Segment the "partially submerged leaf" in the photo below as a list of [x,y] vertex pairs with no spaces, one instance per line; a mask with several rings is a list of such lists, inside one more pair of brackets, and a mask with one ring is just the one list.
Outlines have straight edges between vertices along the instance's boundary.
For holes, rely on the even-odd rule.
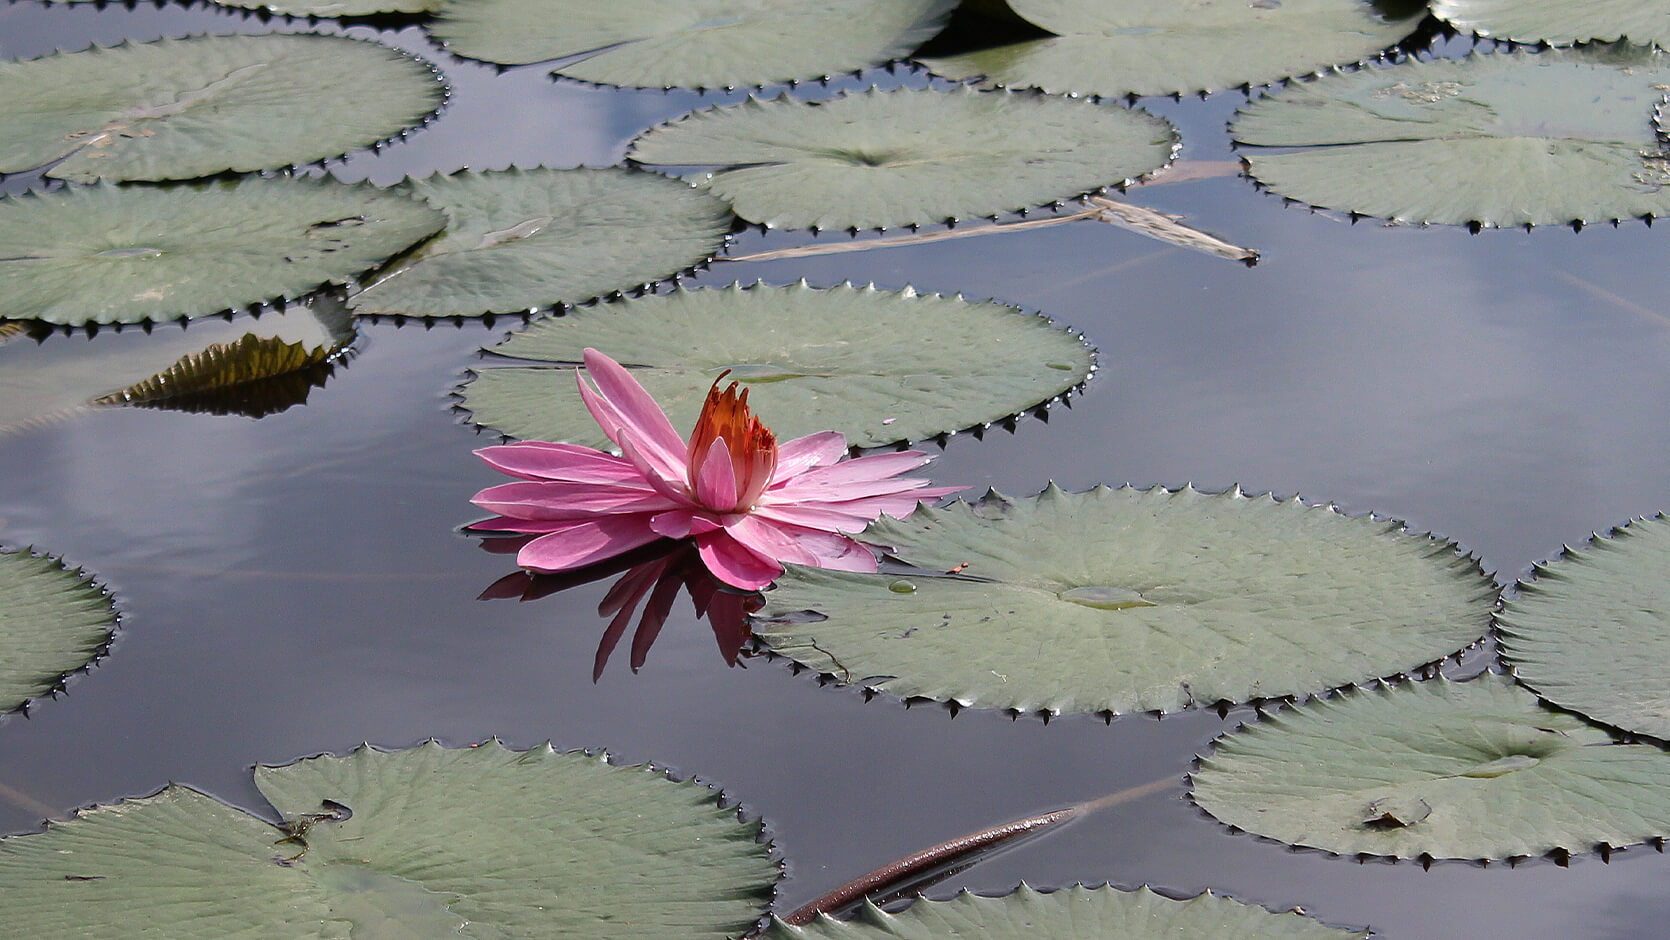
[[0,199],[0,317],[79,325],[196,317],[305,295],[324,285],[347,282],[441,228],[442,213],[400,193],[327,179],[247,177],[233,182],[188,185],[70,188]]
[[0,713],[10,711],[56,689],[68,674],[86,667],[103,653],[114,633],[117,617],[111,597],[85,572],[67,568],[58,559],[23,551],[0,552]]
[[230,344],[213,344],[200,352],[186,356],[159,374],[94,400],[94,405],[128,405],[220,414],[236,413],[259,417],[278,412],[305,400],[311,388],[322,386],[329,375],[333,354],[324,347],[307,348],[301,343],[247,334]]
[[1540,706],[1532,695],[1502,677],[1487,674],[1464,684],[1437,679],[1368,691],[1353,691],[1277,711],[1219,739],[1193,775],[1193,801],[1224,823],[1275,840],[1337,853],[1412,858],[1498,859],[1626,846],[1670,835],[1670,755],[1656,747],[1620,744],[1579,718]]
[[1115,96],[1186,93],[1262,84],[1373,58],[1414,31],[1425,8],[1397,18],[1386,18],[1366,0],[1290,0],[1235,3],[1195,0],[1155,3],[1150,0],[1009,0],[1009,5],[1024,18],[1058,35],[965,54],[923,60],[933,72],[955,79],[981,77],[999,87],[1038,88],[1054,94]]
[[1258,99],[1240,113],[1231,131],[1243,148],[1299,148],[1277,152],[1243,149],[1253,177],[1281,195],[1319,206],[1405,222],[1510,226],[1602,221],[1670,213],[1670,154],[1654,129],[1654,111],[1670,73],[1661,54],[1643,50],[1616,49],[1575,52],[1500,53],[1335,74]]
[[1565,0],[1431,0],[1431,13],[1459,30],[1486,37],[1531,45],[1541,42],[1561,46],[1590,41],[1608,42],[1623,39],[1640,44],[1670,45],[1670,18],[1660,0],[1589,0],[1575,4]]
[[1497,631],[1505,658],[1520,681],[1552,703],[1617,727],[1670,741],[1670,689],[1664,681],[1670,667],[1670,517],[1660,516],[1637,520],[1535,569],[1533,578],[1521,583],[1497,616]]
[[733,87],[811,79],[868,68],[903,56],[936,33],[957,3],[951,0],[758,0],[743,4],[725,0],[502,0],[446,0],[430,32],[453,54],[504,64],[522,64],[565,58],[556,74],[602,84],[638,87]]
[[356,312],[448,316],[521,311],[564,303],[573,304],[671,277],[713,256],[724,244],[732,222],[728,207],[706,192],[656,174],[620,169],[540,169],[434,176],[409,183],[410,191],[447,215],[447,229],[412,258],[350,299]]
[[965,891],[945,901],[917,899],[904,911],[892,914],[868,902],[850,922],[825,917],[801,928],[774,921],[762,940],[952,940],[975,937],[985,940],[1088,940],[1094,936],[1128,940],[1343,940],[1366,937],[1367,932],[1329,928],[1295,911],[1276,913],[1208,892],[1180,901],[1156,893],[1145,886],[1129,892],[1109,886],[1091,888],[1081,885],[1043,893],[1024,884],[1013,893],[999,897],[984,897]]
[[[1243,494],[1100,487],[1077,495],[1051,487],[1035,498],[1013,500],[997,494],[874,524],[857,538],[884,547],[918,572],[863,574],[791,566],[771,593],[753,633],[766,647],[817,671],[895,695],[1044,713],[1175,711],[1186,707],[1310,693],[1416,669],[1473,643],[1484,632],[1496,593],[1492,582],[1450,543],[1408,532],[1398,522],[1345,516],[1330,508]],[[822,618],[790,616],[807,610]]]
[[881,228],[1001,214],[1067,199],[1127,182],[1168,164],[1178,141],[1171,124],[1144,111],[1088,101],[958,87],[948,91],[921,89],[870,90],[823,101],[801,102],[788,96],[699,111],[641,134],[630,147],[629,159],[651,166],[717,166],[704,181],[743,218],[771,226],[827,228]]
[[267,938],[456,937],[467,923],[472,937],[731,938],[749,929],[763,913],[780,871],[756,824],[744,824],[701,783],[672,783],[661,770],[611,766],[603,758],[542,748],[519,753],[493,743],[453,751],[431,743],[397,753],[361,748],[344,758],[324,757],[256,770],[256,783],[285,819],[281,829],[184,787],[171,786],[155,796],[87,810],[43,833],[0,839],[0,890],[6,899],[7,929],[28,937],[126,938],[136,924],[178,940],[255,936]]
[[843,432],[851,445],[864,447],[926,438],[1014,415],[1067,393],[1090,377],[1093,354],[1079,337],[1052,326],[1046,319],[995,303],[971,303],[960,298],[842,286],[822,291],[802,285],[783,288],[760,285],[671,292],[574,311],[563,317],[538,321],[491,350],[501,355],[564,365],[558,367],[482,369],[462,392],[475,422],[518,438],[574,442],[612,448],[577,394],[573,367],[589,345],[626,364],[681,430],[692,428],[710,385],[724,372],[753,390],[750,405],[781,440],[828,429]]
[[0,175],[56,163],[47,175],[66,180],[177,180],[306,164],[372,145],[421,123],[441,105],[446,87],[428,63],[376,43],[332,35],[202,36],[61,53],[23,62],[0,62]]

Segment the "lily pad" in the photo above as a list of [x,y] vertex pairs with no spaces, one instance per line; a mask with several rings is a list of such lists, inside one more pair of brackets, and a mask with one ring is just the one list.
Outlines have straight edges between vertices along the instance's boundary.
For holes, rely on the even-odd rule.
[[1594,40],[1609,42],[1624,39],[1643,44],[1670,45],[1670,13],[1659,0],[1587,0],[1580,4],[1557,0],[1431,0],[1431,13],[1462,31],[1491,38],[1528,44],[1566,45]]
[[810,103],[787,96],[698,111],[644,133],[631,144],[628,158],[645,165],[719,167],[702,178],[741,218],[770,226],[828,228],[881,228],[1000,214],[1072,198],[1141,177],[1170,163],[1179,140],[1167,121],[1140,110],[1088,101],[959,87],[948,91],[906,88],[868,91]]
[[1405,222],[1507,226],[1595,222],[1670,213],[1670,155],[1655,131],[1654,112],[1670,74],[1662,55],[1642,49],[1586,52],[1501,53],[1361,70],[1290,87],[1249,104],[1231,128],[1242,146],[1297,148],[1286,152],[1243,151],[1254,178],[1279,194],[1314,205]]
[[818,78],[879,65],[903,56],[938,32],[956,4],[955,0],[769,0],[617,0],[606,4],[589,0],[447,0],[430,32],[456,55],[509,65],[568,58],[555,73],[586,81],[619,86],[726,88]]
[[196,317],[307,294],[324,285],[349,281],[441,228],[442,213],[399,193],[326,179],[249,177],[233,182],[196,185],[120,187],[107,183],[0,199],[0,317],[78,325]]
[[1407,858],[1497,859],[1626,846],[1670,835],[1670,755],[1655,746],[1617,744],[1603,731],[1574,716],[1553,711],[1503,677],[1488,674],[1461,684],[1439,679],[1335,696],[1276,712],[1219,739],[1193,776],[1193,801],[1222,822],[1271,839],[1336,853]]
[[1037,87],[1054,94],[1115,96],[1187,93],[1261,84],[1373,58],[1412,33],[1425,12],[1424,4],[1399,17],[1384,17],[1368,0],[1289,0],[1225,4],[1210,0],[1158,3],[1147,0],[1008,0],[1015,13],[1057,35],[960,55],[922,60],[934,72],[955,79],[982,77],[997,87]]
[[447,216],[447,230],[399,267],[351,298],[356,312],[472,316],[492,312],[519,312],[560,303],[575,303],[668,278],[714,256],[723,246],[733,223],[728,208],[715,197],[674,179],[640,171],[582,168],[519,170],[439,176],[410,182],[410,190]]
[[1568,549],[1558,560],[1536,566],[1533,579],[1520,583],[1517,596],[1507,600],[1496,621],[1504,656],[1521,682],[1552,703],[1620,728],[1670,741],[1670,691],[1664,679],[1670,668],[1670,520],[1664,515],[1632,522],[1576,551]]
[[87,667],[104,652],[113,636],[117,619],[115,608],[108,594],[84,572],[67,568],[57,559],[24,551],[0,552],[0,712],[11,711],[59,687],[68,674]]
[[1015,500],[997,494],[874,524],[857,538],[883,546],[917,572],[860,574],[791,566],[768,597],[753,634],[769,649],[825,674],[891,694],[1027,712],[1170,712],[1193,706],[1310,693],[1413,670],[1477,641],[1487,624],[1497,591],[1474,562],[1449,543],[1407,531],[1398,523],[1244,493],[1098,487],[1076,495],[1051,486],[1035,498]]
[[744,933],[762,915],[780,871],[756,824],[744,824],[703,784],[671,782],[660,770],[612,766],[599,757],[541,749],[517,753],[494,743],[452,751],[432,743],[392,754],[361,747],[346,758],[324,757],[256,770],[256,783],[284,818],[279,828],[182,786],[173,785],[154,796],[88,810],[41,833],[0,839],[0,887],[6,899],[8,930],[30,937],[120,938],[133,936],[134,924],[179,940],[256,936],[267,938],[458,937],[467,923],[472,937],[723,938]]
[[293,0],[214,0],[214,2],[227,6],[261,10],[283,16],[331,18],[365,17],[382,14],[418,15],[435,13],[441,6],[442,0]]
[[628,365],[678,428],[692,428],[709,388],[723,371],[753,390],[750,405],[781,441],[822,430],[839,430],[853,446],[865,447],[926,438],[1018,414],[1071,391],[1092,374],[1093,354],[1080,337],[1052,326],[1047,319],[995,303],[971,303],[960,298],[844,286],[828,289],[739,285],[645,296],[537,322],[491,350],[504,356],[564,364],[560,366],[484,368],[462,390],[462,406],[472,411],[474,422],[514,437],[611,447],[577,394],[574,369],[586,347],[593,347]]
[[790,926],[776,920],[762,936],[765,940],[882,940],[889,938],[931,940],[977,937],[987,940],[1085,940],[1090,937],[1116,937],[1122,940],[1199,940],[1213,938],[1241,940],[1341,940],[1366,937],[1367,932],[1329,928],[1295,911],[1278,913],[1207,892],[1187,900],[1174,900],[1142,887],[1130,892],[1108,886],[1092,888],[1081,885],[1044,893],[1024,884],[1006,897],[982,897],[965,891],[946,901],[916,899],[905,912],[889,913],[867,902],[852,921],[839,921],[826,916],[805,927]]
[[56,54],[23,62],[0,62],[0,173],[12,173],[54,163],[47,175],[68,180],[176,180],[310,163],[372,145],[422,123],[441,105],[447,89],[429,63],[376,43],[341,37],[273,34],[190,37]]

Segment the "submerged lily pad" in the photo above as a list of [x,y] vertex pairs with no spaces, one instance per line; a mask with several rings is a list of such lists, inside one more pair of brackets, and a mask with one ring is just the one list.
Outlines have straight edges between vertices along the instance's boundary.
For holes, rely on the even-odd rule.
[[1242,146],[1301,148],[1285,152],[1244,151],[1253,177],[1283,196],[1320,206],[1406,222],[1509,226],[1609,220],[1670,214],[1670,155],[1654,129],[1654,111],[1670,75],[1662,55],[1642,50],[1550,51],[1539,53],[1497,53],[1332,75],[1313,83],[1294,85],[1249,104],[1231,128]]
[[1398,522],[1345,516],[1330,508],[1243,494],[1100,487],[1075,495],[1051,486],[1036,498],[1013,500],[992,492],[976,502],[919,510],[905,521],[880,520],[858,536],[921,570],[911,574],[862,574],[791,566],[771,593],[753,634],[770,649],[820,672],[891,694],[1027,712],[1171,712],[1190,706],[1310,693],[1411,670],[1451,654],[1481,637],[1497,592],[1473,560],[1437,538],[1409,533]]
[[233,182],[199,185],[72,188],[0,199],[0,317],[79,325],[193,317],[305,295],[325,284],[346,282],[441,228],[443,215],[412,198],[363,184],[346,184],[327,179],[250,177]]
[[1184,93],[1260,84],[1372,58],[1411,34],[1426,11],[1423,5],[1399,17],[1382,16],[1368,0],[1282,0],[1278,2],[1219,3],[1212,0],[1160,3],[1149,0],[1007,0],[1016,13],[1057,36],[947,57],[922,60],[933,72],[956,79],[983,77],[998,87],[1036,87],[1051,93],[1110,96]]
[[256,783],[285,820],[281,829],[177,784],[151,797],[90,809],[41,833],[0,839],[0,889],[5,895],[8,930],[27,937],[130,938],[135,924],[179,940],[256,936],[273,939],[363,936],[438,938],[462,935],[503,937],[722,938],[744,933],[762,915],[780,870],[756,823],[744,824],[705,785],[672,782],[660,770],[611,766],[599,757],[541,749],[515,753],[494,742],[451,751],[432,743],[392,754],[361,747],[346,758],[324,757],[256,770]]
[[103,653],[113,636],[117,619],[115,608],[108,594],[84,572],[65,567],[58,559],[25,552],[0,552],[0,713],[14,710],[58,687],[66,675],[86,667]]
[[1550,702],[1614,726],[1670,741],[1670,690],[1664,679],[1670,668],[1670,518],[1662,515],[1634,521],[1576,551],[1568,549],[1558,560],[1536,566],[1533,579],[1520,583],[1517,596],[1507,600],[1496,621],[1503,654],[1519,680]]
[[1642,44],[1670,45],[1670,15],[1660,0],[1589,0],[1575,4],[1565,0],[1431,0],[1432,13],[1461,31],[1497,39],[1529,44],[1543,42],[1553,45],[1564,45],[1595,40],[1608,42],[1623,39]]
[[472,316],[492,312],[517,312],[560,303],[575,303],[667,278],[712,257],[724,244],[733,220],[727,207],[708,193],[656,174],[626,169],[518,170],[438,176],[409,183],[410,190],[447,216],[447,230],[404,264],[351,298],[356,312]]
[[753,390],[750,405],[781,441],[822,430],[842,431],[853,446],[872,446],[924,438],[1006,418],[1063,395],[1089,378],[1093,354],[1080,337],[1054,327],[1046,319],[995,303],[971,303],[960,298],[844,286],[824,290],[801,286],[735,286],[645,296],[537,322],[491,350],[504,356],[564,364],[560,367],[482,369],[464,389],[462,404],[479,424],[518,438],[576,442],[602,448],[612,447],[578,396],[573,370],[586,347],[596,348],[627,365],[680,429],[692,428],[710,385],[724,372]]
[[1411,858],[1497,859],[1630,845],[1670,835],[1670,755],[1655,746],[1615,744],[1607,733],[1575,717],[1540,706],[1533,696],[1502,677],[1487,674],[1464,684],[1439,679],[1335,696],[1280,710],[1219,739],[1193,776],[1192,800],[1220,821],[1268,838],[1336,853]]
[[1294,911],[1278,913],[1207,892],[1186,900],[1173,900],[1142,886],[1134,891],[1078,885],[1051,892],[1040,892],[1024,884],[1006,897],[984,897],[965,891],[945,901],[918,899],[902,912],[889,913],[867,902],[851,922],[824,917],[802,928],[775,921],[762,936],[765,940],[883,940],[889,938],[932,940],[978,937],[988,940],[1086,940],[1091,937],[1149,940],[1334,940],[1365,937],[1367,932],[1329,928]]
[[878,65],[903,56],[936,33],[957,3],[953,0],[755,0],[746,4],[723,0],[515,0],[447,0],[430,31],[456,55],[510,65],[573,57],[556,68],[557,74],[596,83],[634,87],[735,87],[816,78]]
[[731,204],[741,218],[771,226],[827,228],[882,228],[1004,213],[1067,199],[1129,181],[1167,165],[1174,153],[1178,137],[1169,122],[1143,111],[1088,101],[958,87],[949,91],[906,88],[868,91],[810,103],[787,96],[698,111],[640,135],[630,146],[629,159],[651,166],[718,166],[704,177],[708,187]]
[[372,145],[421,123],[441,105],[446,87],[428,63],[378,43],[333,36],[272,34],[191,37],[57,54],[23,62],[0,62],[0,173],[18,172],[56,162],[47,175],[68,180],[176,180],[310,163]]

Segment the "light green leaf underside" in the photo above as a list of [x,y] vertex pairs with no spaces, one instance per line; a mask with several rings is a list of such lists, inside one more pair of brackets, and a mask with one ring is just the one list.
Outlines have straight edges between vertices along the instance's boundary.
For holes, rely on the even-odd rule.
[[323,757],[256,771],[257,784],[301,838],[293,840],[264,822],[181,786],[151,797],[93,809],[44,833],[0,839],[0,888],[6,899],[8,930],[30,937],[126,938],[137,923],[176,940],[248,938],[515,938],[719,938],[740,935],[762,914],[779,871],[755,824],[742,824],[704,785],[671,782],[659,771],[609,766],[600,758],[541,749],[517,753],[493,743],[453,751],[431,744],[390,754],[361,748],[346,758]]
[[1253,177],[1277,193],[1315,205],[1406,222],[1508,226],[1608,220],[1670,213],[1670,159],[1655,133],[1654,112],[1670,74],[1658,54],[1616,50],[1600,53],[1503,53],[1338,74],[1259,99],[1243,110],[1231,130],[1241,145],[1306,148],[1276,154],[1244,149]]
[[[734,286],[646,296],[539,321],[491,350],[507,356],[558,363],[578,363],[588,345],[628,365],[681,431],[692,428],[709,387],[724,369],[752,390],[749,404],[781,441],[821,430],[840,430],[855,447],[926,438],[1015,415],[1070,391],[1089,377],[1094,357],[1079,337],[1052,326],[1046,319],[995,303],[846,286],[833,288]],[[475,422],[517,438],[575,442],[602,448],[612,447],[578,397],[572,364],[561,368],[485,368],[463,389],[463,402]]]
[[[1172,712],[1191,706],[1315,692],[1413,669],[1466,647],[1484,632],[1496,592],[1474,563],[1448,543],[1407,532],[1396,522],[1344,516],[1333,509],[1240,494],[1101,487],[1076,495],[1050,487],[1037,497],[1014,500],[995,494],[940,510],[922,509],[903,522],[883,519],[858,536],[924,571],[920,574],[858,574],[792,566],[768,597],[753,634],[772,650],[811,668],[891,694],[1030,712]],[[828,618],[814,622],[768,621],[809,609]],[[958,579],[940,575],[965,564]]]
[[1670,741],[1670,689],[1664,678],[1670,671],[1670,520],[1662,515],[1630,523],[1582,548],[1536,568],[1534,579],[1520,584],[1518,596],[1506,601],[1496,621],[1503,654],[1520,680],[1550,702],[1615,726]]
[[1212,0],[1154,3],[1150,0],[1009,0],[1015,12],[1057,36],[950,57],[923,60],[933,72],[956,79],[983,77],[996,86],[1040,88],[1051,93],[1110,96],[1185,93],[1259,84],[1372,58],[1412,33],[1421,14],[1388,20],[1364,0],[1283,0],[1279,3],[1223,3]]
[[0,712],[10,711],[54,689],[66,675],[90,664],[106,647],[114,633],[116,614],[111,598],[86,574],[65,568],[56,558],[15,551],[0,554]]
[[505,64],[522,64],[581,55],[557,67],[558,74],[596,83],[634,87],[737,87],[822,77],[879,65],[903,56],[935,34],[956,5],[952,0],[801,0],[611,0],[451,0],[443,4],[430,32],[456,55]]
[[1088,101],[958,87],[949,91],[925,89],[870,90],[819,102],[799,102],[787,96],[700,111],[646,132],[633,142],[628,157],[645,165],[715,167],[705,183],[743,218],[775,227],[880,228],[995,215],[1076,197],[1147,174],[1169,163],[1177,140],[1171,124],[1143,111]]
[[713,256],[723,245],[732,222],[728,207],[708,193],[656,174],[618,169],[516,170],[439,176],[410,182],[409,190],[448,217],[444,234],[421,248],[419,255],[352,298],[356,312],[470,316],[493,312],[518,312],[559,303],[576,303],[668,278]]
[[762,936],[765,940],[885,940],[948,940],[977,937],[987,940],[1088,940],[1093,937],[1132,940],[1339,940],[1366,937],[1366,932],[1329,928],[1296,912],[1275,913],[1207,892],[1186,900],[1172,900],[1143,887],[1128,892],[1110,887],[1089,888],[1079,885],[1045,894],[1024,884],[1009,896],[984,897],[965,892],[945,901],[919,899],[903,912],[890,914],[867,902],[852,921],[839,921],[826,917],[801,928],[775,921]]
[[1279,841],[1338,853],[1409,858],[1497,859],[1631,845],[1670,834],[1670,755],[1653,746],[1614,744],[1607,734],[1576,717],[1540,707],[1533,696],[1504,678],[1487,674],[1464,684],[1439,679],[1340,695],[1277,712],[1220,739],[1193,775],[1193,801],[1222,822]]
[[299,0],[295,3],[284,0],[214,0],[226,6],[266,10],[279,15],[322,17],[363,17],[387,13],[413,15],[434,13],[440,8],[442,0]]
[[409,197],[362,184],[342,184],[327,179],[247,177],[236,182],[164,187],[116,187],[108,184],[0,199],[0,317],[78,325],[194,317],[304,295],[323,285],[344,282],[377,265],[442,227],[442,214]]
[[196,36],[59,54],[23,62],[0,62],[0,174],[31,169],[63,158],[47,175],[71,181],[184,179],[305,164],[365,147],[419,124],[442,103],[446,87],[427,63],[377,43],[327,36]]
[[1554,45],[1566,45],[1593,40],[1610,41],[1626,38],[1637,43],[1670,44],[1670,11],[1661,0],[1586,0],[1582,3],[1572,3],[1567,0],[1431,0],[1432,13],[1462,31],[1493,38],[1531,44],[1545,42]]

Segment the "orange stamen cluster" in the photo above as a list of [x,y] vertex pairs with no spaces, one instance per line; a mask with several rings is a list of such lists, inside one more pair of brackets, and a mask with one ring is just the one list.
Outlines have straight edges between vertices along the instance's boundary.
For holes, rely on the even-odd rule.
[[749,509],[769,485],[777,465],[778,455],[776,437],[751,411],[747,403],[748,389],[738,391],[740,383],[733,381],[722,392],[718,384],[730,373],[728,369],[713,382],[691,436],[688,447],[688,479],[693,490],[713,441],[722,439],[730,456],[737,487],[737,501],[734,510]]

